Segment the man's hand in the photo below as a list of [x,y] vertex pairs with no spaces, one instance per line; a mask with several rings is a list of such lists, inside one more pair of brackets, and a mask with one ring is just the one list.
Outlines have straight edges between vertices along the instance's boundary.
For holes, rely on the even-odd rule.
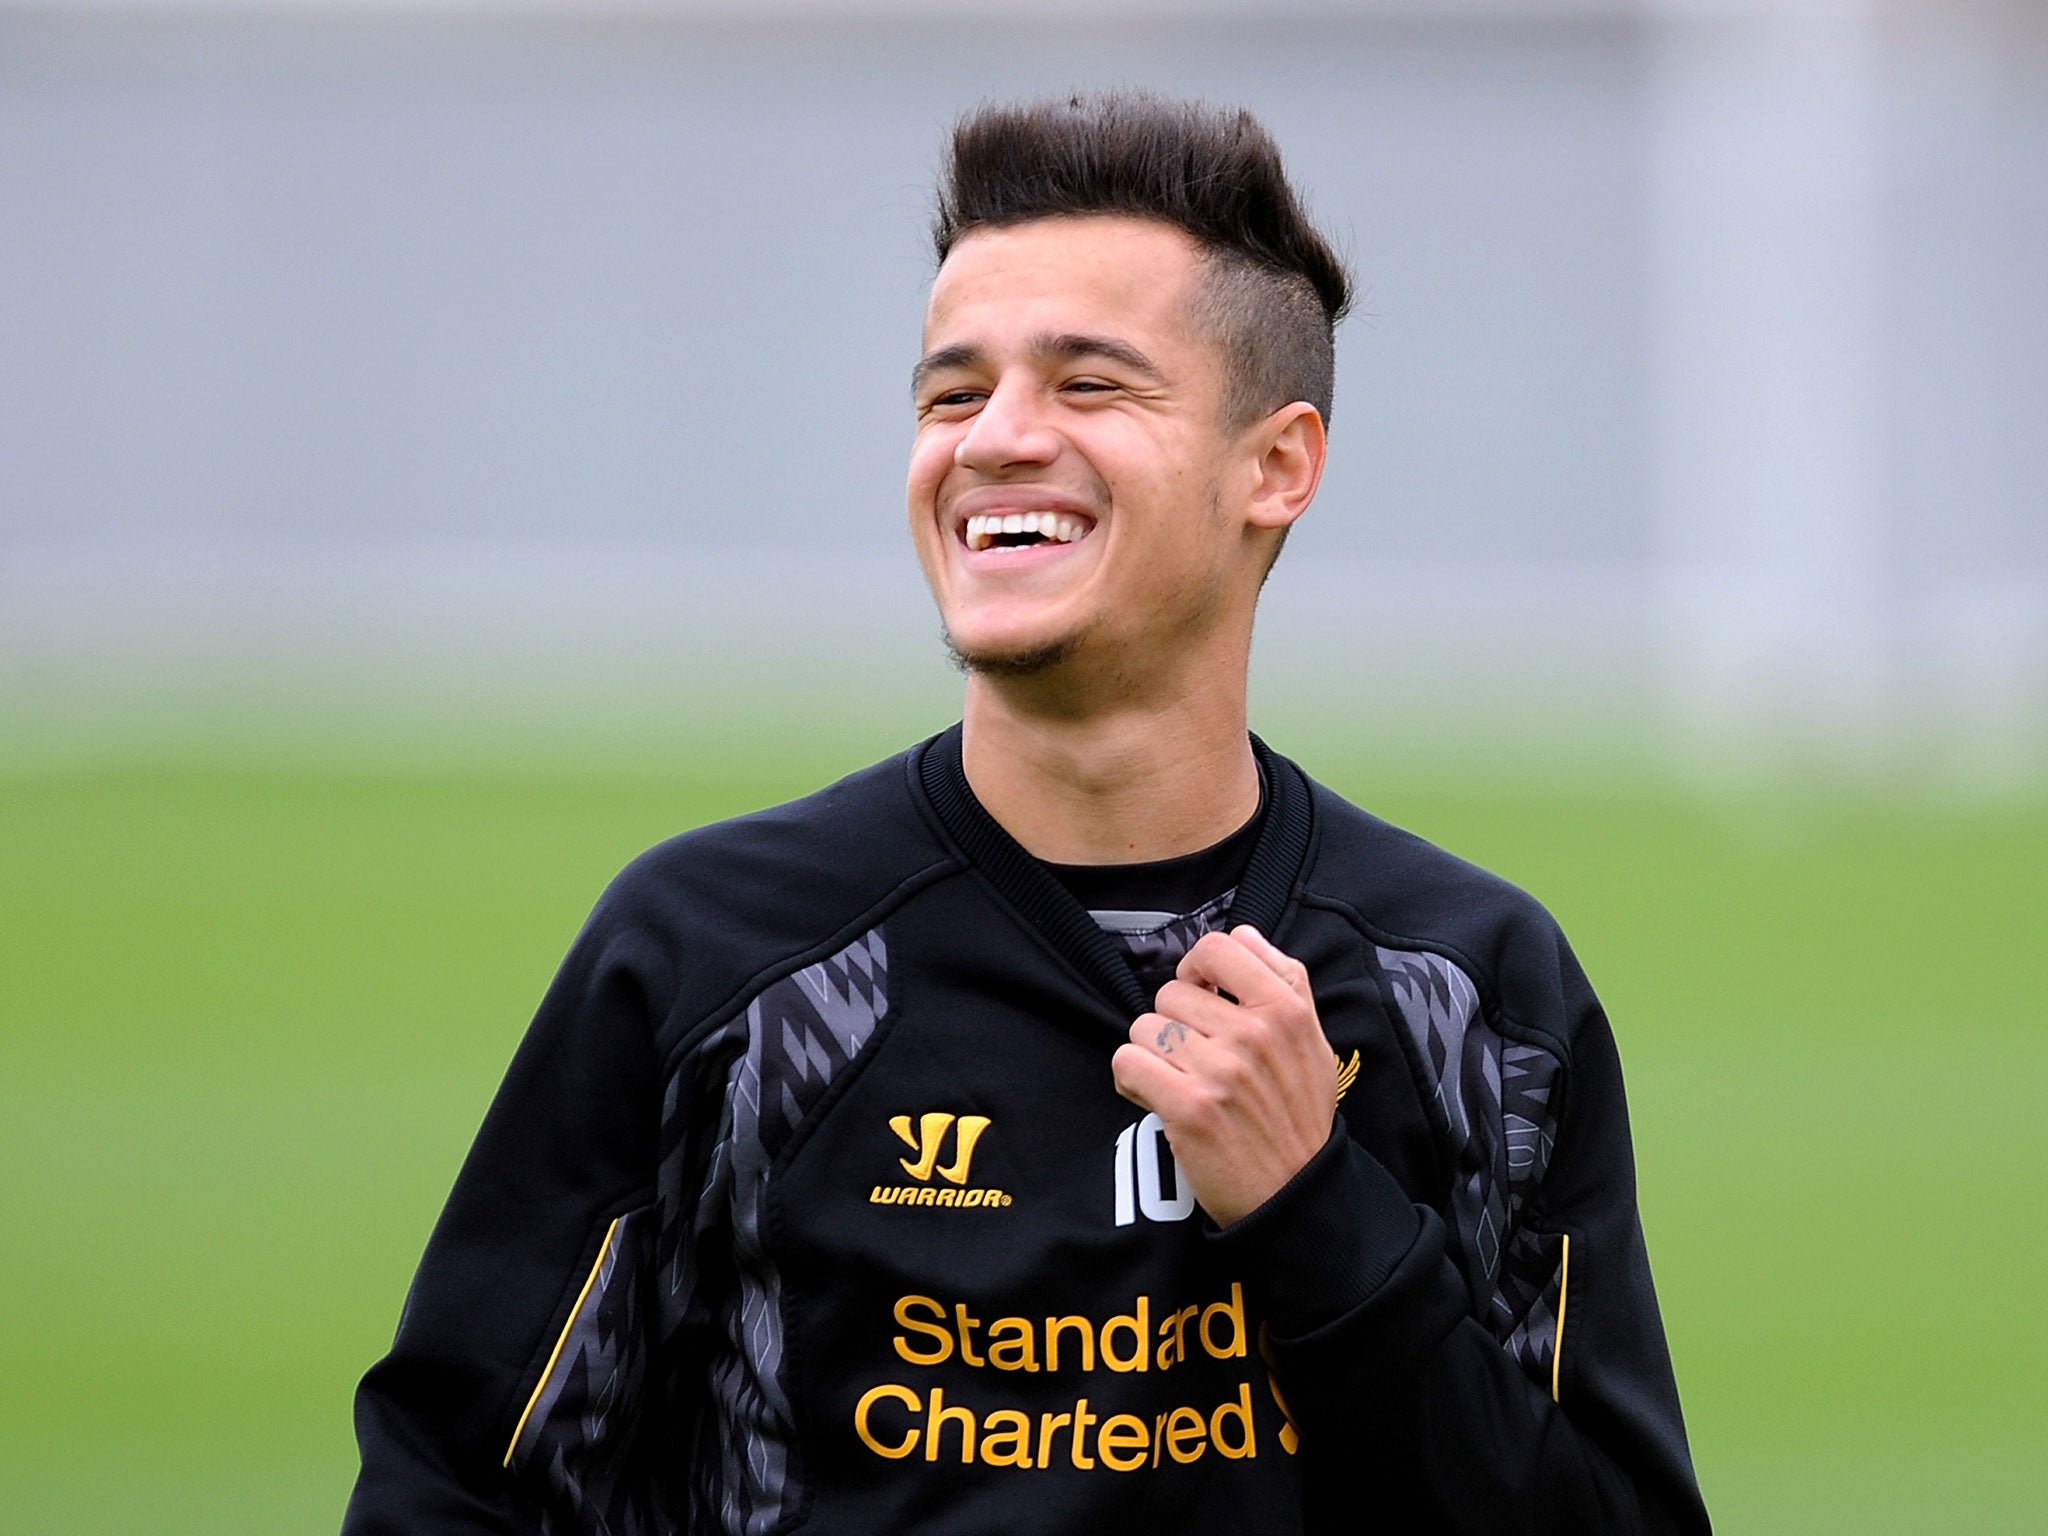
[[1249,926],[1206,934],[1192,947],[1154,1001],[1158,1011],[1139,1016],[1111,1063],[1118,1092],[1159,1116],[1176,1157],[1202,1208],[1222,1227],[1238,1221],[1274,1194],[1319,1152],[1331,1134],[1337,1099],[1337,1065],[1316,1013],[1306,968]]

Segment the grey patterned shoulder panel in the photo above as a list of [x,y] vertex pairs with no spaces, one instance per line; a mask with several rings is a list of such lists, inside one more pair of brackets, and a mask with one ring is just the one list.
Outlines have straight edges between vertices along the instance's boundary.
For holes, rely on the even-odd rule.
[[[793,1416],[781,1377],[784,1344],[780,1276],[765,1249],[761,1227],[763,1202],[773,1161],[837,1075],[864,1048],[887,1007],[887,949],[882,929],[876,927],[839,952],[768,986],[744,1011],[745,1046],[728,1079],[730,1185],[726,1191],[736,1291],[711,1300],[715,1315],[711,1377],[715,1426],[698,1459],[692,1527],[734,1536],[767,1531],[779,1522],[801,1492],[791,1463]],[[679,1188],[673,1208],[677,1221],[690,1220],[690,1204]]]
[[507,1463],[537,1482],[543,1491],[542,1532],[586,1532],[625,1536],[668,1528],[647,1505],[648,1491],[637,1487],[626,1466],[634,1451],[627,1437],[606,1433],[612,1426],[632,1423],[639,1415],[649,1353],[648,1321],[643,1302],[650,1211],[646,1207],[614,1219],[603,1236],[596,1259],[549,1363],[520,1423]]
[[[655,1203],[615,1223],[514,1448],[512,1463],[541,1478],[549,1531],[634,1536],[681,1530],[731,1536],[760,1536],[780,1523],[801,1497],[791,1410],[782,1382],[781,1279],[762,1239],[762,1211],[771,1165],[835,1078],[867,1045],[888,1007],[886,942],[879,926],[827,958],[770,983],[729,1022],[682,1059],[666,1087]],[[685,1509],[654,1508],[645,1502],[661,1477],[627,1476],[628,1463],[650,1452],[643,1416],[650,1394],[676,1406],[674,1437],[655,1429],[663,1451],[686,1460],[690,1481]],[[652,1357],[663,1350],[701,1363],[683,1365],[692,1378],[651,1388]]]
[[1480,1320],[1531,1374],[1548,1387],[1562,1269],[1561,1237],[1525,1226],[1525,1208],[1548,1168],[1556,1133],[1556,1110],[1563,1078],[1562,1063],[1548,1050],[1504,1038],[1485,1019],[1476,985],[1463,969],[1440,954],[1375,947],[1375,954],[1432,1096],[1430,1108],[1452,1172],[1450,1236]]

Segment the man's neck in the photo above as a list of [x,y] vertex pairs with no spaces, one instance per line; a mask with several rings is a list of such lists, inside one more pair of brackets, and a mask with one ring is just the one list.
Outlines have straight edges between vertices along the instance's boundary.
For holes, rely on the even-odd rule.
[[1040,709],[989,679],[970,676],[964,714],[963,767],[978,800],[1024,849],[1040,859],[1067,864],[1143,863],[1193,852],[1225,839],[1257,813],[1260,776],[1248,742],[1243,691],[1209,687],[1154,708],[1127,704],[1112,710],[1072,713]]

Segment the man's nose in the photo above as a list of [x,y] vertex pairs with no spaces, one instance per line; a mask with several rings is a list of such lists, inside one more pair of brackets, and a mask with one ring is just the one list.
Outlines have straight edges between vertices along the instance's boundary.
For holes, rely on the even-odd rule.
[[983,474],[997,474],[1013,468],[1049,464],[1060,452],[1060,443],[1045,411],[1045,402],[1031,382],[1007,377],[994,387],[955,449],[956,464]]

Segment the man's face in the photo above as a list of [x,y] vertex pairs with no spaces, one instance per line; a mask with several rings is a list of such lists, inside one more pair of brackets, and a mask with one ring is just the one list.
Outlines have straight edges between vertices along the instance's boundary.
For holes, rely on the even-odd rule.
[[1259,557],[1232,505],[1239,479],[1222,411],[1222,358],[1190,320],[1204,263],[1195,242],[1171,226],[1132,217],[1055,218],[971,233],[949,254],[932,289],[914,392],[918,424],[907,480],[911,532],[954,651],[973,671],[1030,674],[1074,658],[1093,657],[1127,673],[1147,671],[1162,649],[1188,650],[1255,592]]

